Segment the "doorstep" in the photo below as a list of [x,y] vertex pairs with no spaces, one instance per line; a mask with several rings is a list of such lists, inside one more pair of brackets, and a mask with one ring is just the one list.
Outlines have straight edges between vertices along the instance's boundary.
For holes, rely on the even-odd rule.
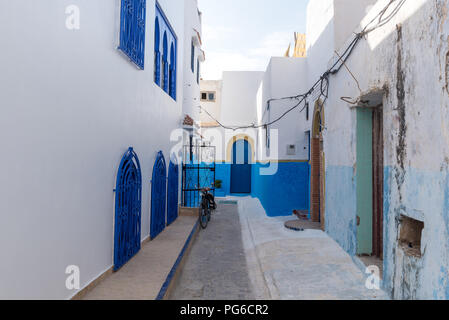
[[139,253],[130,261],[118,271],[109,275],[96,286],[84,294],[82,299],[89,300],[147,300],[164,299],[168,294],[182,266],[183,259],[188,253],[189,249],[193,243],[198,232],[197,217],[184,216],[180,216],[174,223],[169,226],[155,239],[144,244]]

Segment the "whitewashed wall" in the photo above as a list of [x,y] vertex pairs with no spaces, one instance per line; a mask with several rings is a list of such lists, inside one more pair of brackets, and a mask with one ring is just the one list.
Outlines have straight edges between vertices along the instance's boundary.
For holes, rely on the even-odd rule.
[[255,122],[256,120],[257,96],[257,92],[263,77],[263,72],[239,72],[223,72],[222,102],[221,119],[225,125],[235,126],[244,125]]
[[[184,78],[182,90],[184,90],[183,105],[183,113],[192,117],[195,121],[199,121],[199,111],[200,100],[199,98],[200,86],[197,80],[197,60],[200,53],[201,47],[195,45],[194,70],[192,73],[191,64],[191,42],[193,37],[197,37],[197,32],[199,32],[201,37],[202,31],[202,23],[198,6],[197,0],[185,0],[185,17],[184,26],[185,30],[183,36],[185,45],[183,51],[185,59],[185,63],[182,67],[184,71]],[[201,74],[201,66],[200,68],[200,76]]]
[[[2,257],[0,267],[0,298],[68,298],[77,292],[65,289],[65,270],[68,265],[77,264],[81,270],[81,286],[85,285],[112,266],[113,246],[114,189],[117,170],[122,156],[129,146],[133,146],[141,161],[143,178],[142,224],[142,239],[149,235],[150,186],[153,164],[157,151],[162,150],[168,160],[170,148],[169,134],[182,120],[184,58],[184,0],[159,0],[178,37],[178,98],[176,102],[153,83],[153,66],[155,1],[147,0],[147,20],[145,70],[140,71],[117,51],[120,19],[120,0],[70,0],[49,1],[17,0],[0,2],[0,35],[3,49],[0,54],[0,89],[1,95],[0,139],[2,178],[0,189],[0,238]],[[81,28],[77,31],[66,30],[65,7],[72,4],[78,5],[81,11]]]
[[[449,248],[449,234],[447,228],[449,217],[448,201],[449,197],[449,144],[447,127],[449,98],[447,88],[447,61],[449,25],[446,13],[449,4],[448,0],[417,0],[406,2],[395,17],[381,28],[371,33],[357,45],[347,65],[359,83],[362,92],[378,89],[385,89],[383,105],[384,115],[385,164],[384,223],[384,286],[393,297],[399,299],[448,299]],[[354,230],[350,227],[355,225],[355,186],[353,180],[357,171],[356,154],[356,111],[339,97],[346,96],[356,98],[361,95],[356,80],[344,68],[335,76],[331,76],[329,98],[325,106],[326,129],[324,133],[324,147],[326,155],[326,229],[349,252],[354,252]],[[396,221],[402,215],[425,222],[421,247],[423,255],[421,259],[407,257],[397,244],[398,228]],[[371,21],[389,1],[378,0],[361,22],[362,26]],[[308,74],[323,73],[326,67],[308,63],[309,67],[320,68]],[[324,33],[317,42],[328,42],[329,35]],[[319,20],[309,16],[308,21]],[[352,32],[361,31],[356,26]],[[351,39],[349,33],[346,43]]]
[[[294,96],[307,91],[304,79],[307,77],[307,60],[302,58],[272,57],[264,77],[263,83],[260,88],[258,106],[259,123],[269,123],[276,120],[280,117],[287,111],[299,103],[299,100],[291,99],[280,101],[270,101],[270,110],[267,110],[268,106],[268,100]],[[278,141],[272,136],[270,149],[268,158],[275,160],[308,160],[308,155],[309,143],[307,133],[309,120],[308,122],[306,118],[306,111],[302,106],[297,108],[278,122],[269,127],[270,130],[277,130],[278,134]],[[266,144],[266,138],[265,129],[259,129],[259,144],[265,148]],[[287,155],[287,145],[296,145],[296,155]]]

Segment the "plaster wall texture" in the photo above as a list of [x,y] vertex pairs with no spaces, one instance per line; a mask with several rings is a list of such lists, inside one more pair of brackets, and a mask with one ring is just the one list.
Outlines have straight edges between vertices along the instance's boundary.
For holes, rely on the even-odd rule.
[[74,1],[40,1],[22,0],[0,3],[0,19],[6,27],[0,31],[3,45],[9,49],[2,52],[0,62],[0,78],[2,113],[0,120],[1,149],[15,158],[3,157],[0,163],[5,169],[2,181],[10,181],[1,185],[0,211],[6,223],[0,225],[0,238],[3,256],[0,268],[0,298],[19,298],[60,299],[69,298],[77,292],[65,289],[66,267],[75,264],[81,268],[81,288],[111,267],[113,259],[113,245],[114,191],[117,171],[122,155],[132,145],[139,156],[142,168],[142,239],[148,237],[149,225],[151,174],[157,151],[162,150],[168,162],[171,147],[170,134],[173,129],[178,128],[182,119],[184,72],[184,5],[188,3],[183,1],[159,0],[160,4],[178,36],[178,93],[176,102],[153,82],[153,68],[155,1],[147,0],[147,17],[145,70],[139,70],[116,50],[119,40],[120,0],[77,1],[81,15],[81,29],[76,31],[67,30],[65,8]]
[[[449,143],[447,126],[449,100],[446,78],[449,27],[447,17],[448,0],[432,1],[405,1],[399,13],[383,27],[369,34],[366,39],[361,41],[346,64],[358,81],[362,92],[384,88],[383,106],[384,114],[384,163],[385,167],[384,202],[384,286],[393,297],[399,299],[449,299],[449,285],[448,280],[449,256],[447,218],[448,214],[447,193],[449,166]],[[335,76],[331,76],[329,98],[325,106],[326,129],[324,133],[324,146],[326,154],[326,226],[328,233],[340,243],[349,253],[354,254],[357,245],[354,226],[357,194],[354,183],[357,172],[356,153],[357,148],[356,129],[356,110],[341,100],[341,96],[359,97],[361,93],[355,81],[349,73],[344,68]],[[408,257],[397,244],[399,226],[396,221],[402,215],[424,222],[425,226],[422,236],[422,258]],[[360,24],[365,25],[386,5],[388,1],[378,0]],[[434,57],[431,63],[429,56]]]
[[199,95],[200,89],[200,85],[197,81],[197,73],[199,72],[201,78],[201,60],[200,63],[200,70],[198,70],[197,60],[201,54],[201,44],[195,45],[194,60],[194,68],[193,73],[191,67],[191,44],[194,37],[198,38],[198,34],[202,35],[202,23],[201,14],[198,10],[198,0],[171,1],[177,5],[181,2],[184,2],[184,33],[178,36],[184,37],[184,47],[183,55],[186,60],[182,66],[184,70],[184,78],[182,91],[184,89],[183,106],[183,110],[184,114],[188,115],[198,122],[200,121],[200,112],[199,108],[200,102]]

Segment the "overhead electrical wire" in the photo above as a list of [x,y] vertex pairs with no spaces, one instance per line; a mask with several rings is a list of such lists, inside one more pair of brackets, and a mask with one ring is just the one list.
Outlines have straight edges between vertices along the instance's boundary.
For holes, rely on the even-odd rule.
[[[254,124],[242,126],[228,126],[224,125],[214,117],[205,109],[201,106],[198,107],[203,111],[221,127],[225,129],[236,131],[236,130],[251,129],[266,128],[280,121],[293,111],[300,107],[305,102],[307,98],[315,92],[315,90],[319,89],[319,96],[317,100],[323,98],[323,100],[320,104],[320,112],[328,99],[329,85],[329,77],[338,73],[344,65],[345,66],[348,59],[351,55],[354,49],[360,40],[369,33],[387,24],[399,11],[407,0],[390,0],[389,2],[360,32],[355,34],[354,38],[346,48],[344,52],[340,55],[334,64],[320,76],[320,77],[307,92],[293,96],[269,99],[267,102],[268,106],[274,101],[297,100],[298,102],[274,120],[263,124]],[[386,17],[385,15],[391,6],[396,3],[397,4],[392,11]],[[301,113],[306,109],[307,104],[306,102],[300,112]],[[378,20],[377,24],[370,28],[370,26],[377,20]]]

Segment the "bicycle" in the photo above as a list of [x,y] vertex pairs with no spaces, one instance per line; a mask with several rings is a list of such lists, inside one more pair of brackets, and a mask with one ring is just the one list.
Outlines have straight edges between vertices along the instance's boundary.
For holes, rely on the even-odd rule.
[[212,210],[216,210],[217,206],[213,195],[209,193],[212,190],[209,188],[203,188],[205,189],[201,189],[201,202],[199,210],[199,221],[202,228],[202,229],[206,229],[209,221],[211,220],[211,212]]

